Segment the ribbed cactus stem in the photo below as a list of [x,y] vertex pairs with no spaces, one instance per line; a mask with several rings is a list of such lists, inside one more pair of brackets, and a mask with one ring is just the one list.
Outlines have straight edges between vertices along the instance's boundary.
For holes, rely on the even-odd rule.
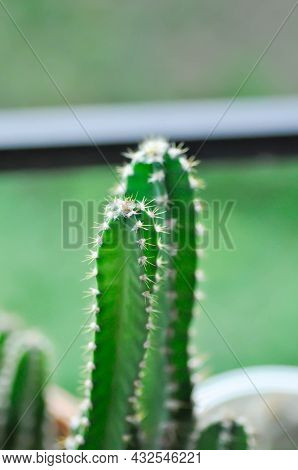
[[196,247],[194,193],[190,181],[192,177],[192,163],[187,167],[188,161],[184,155],[172,156],[170,149],[165,157],[166,179],[167,189],[171,203],[172,246],[171,285],[170,294],[173,300],[173,307],[171,313],[168,334],[169,370],[171,375],[170,386],[171,397],[168,404],[170,415],[170,430],[174,439],[168,443],[173,448],[184,449],[192,426],[192,403],[191,399],[192,387],[188,365],[188,352],[189,330],[192,318],[194,301],[196,260]]
[[[156,232],[156,225],[163,214],[156,210],[149,204],[146,211],[145,197],[138,204],[143,209],[140,218],[146,228],[147,234],[143,234],[141,241],[143,245],[146,235],[146,240],[151,240],[150,243],[145,242],[145,250],[146,255],[150,261],[145,274],[141,276],[141,280],[146,284],[150,301],[144,308],[149,317],[149,320],[146,326],[148,331],[147,343],[151,346],[145,349],[144,356],[139,366],[138,378],[135,384],[133,396],[130,397],[130,415],[131,417],[129,430],[127,436],[127,449],[138,449],[150,446],[151,439],[150,430],[158,428],[154,425],[156,418],[153,409],[151,415],[144,414],[144,410],[147,410],[147,400],[151,398],[151,392],[154,393],[152,389],[151,374],[148,382],[148,366],[153,356],[155,367],[162,367],[159,363],[159,354],[158,345],[156,339],[163,331],[160,324],[160,318],[159,291],[161,282],[162,270],[161,261],[162,250],[158,247],[160,234]],[[164,389],[161,381],[159,389],[154,388],[156,399],[162,399],[162,392]],[[157,442],[158,436],[154,435],[155,442]]]
[[[168,409],[163,413],[159,412],[159,416],[166,417],[167,424],[163,423],[165,440],[163,446],[177,448],[183,448],[187,441],[192,428],[192,404],[191,400],[192,386],[188,364],[189,360],[188,352],[189,330],[192,318],[195,298],[202,298],[203,294],[198,285],[202,281],[203,275],[197,259],[200,248],[199,244],[203,234],[204,228],[199,219],[201,211],[201,204],[198,193],[203,186],[202,182],[197,176],[195,168],[198,162],[193,158],[186,158],[186,149],[181,146],[170,145],[165,139],[154,139],[143,142],[135,152],[130,151],[125,155],[132,160],[122,171],[123,180],[119,188],[130,195],[149,198],[159,207],[164,207],[168,236],[162,243],[166,244],[168,255],[166,260],[167,268],[167,281],[162,290],[160,299],[163,298],[168,308],[161,307],[162,317],[167,320],[163,324],[167,337],[164,345],[159,349],[166,353],[166,359],[163,359],[166,371],[166,391],[163,396],[167,399],[160,404]],[[148,415],[155,409],[154,402],[155,398],[153,394],[151,403],[147,403]],[[151,375],[156,375],[153,369]]]
[[52,429],[45,407],[44,388],[48,372],[48,350],[45,339],[35,332],[28,331],[20,333],[12,333],[5,344],[5,355],[0,377],[0,441],[1,449],[22,449],[26,450],[37,449],[48,449],[50,444],[54,445]]
[[[149,225],[150,208],[146,202],[137,203],[131,198],[116,198],[106,205],[103,223],[99,226],[96,238],[96,245],[91,253],[95,263],[88,277],[94,276],[98,284],[90,289],[90,293],[94,298],[88,314],[92,316],[89,327],[94,336],[87,346],[89,357],[87,363],[88,373],[84,383],[84,398],[78,424],[72,437],[68,439],[67,446],[85,449],[123,449],[127,447],[127,442],[130,438],[131,423],[136,419],[132,413],[131,400],[140,390],[140,373],[142,369],[145,352],[149,347],[148,333],[152,327],[153,297],[149,286],[154,282],[155,268],[154,260],[149,255],[147,249],[154,246],[153,231]],[[146,218],[148,223],[143,222]]]
[[217,422],[210,425],[201,432],[194,447],[199,450],[247,450],[252,448],[254,444],[253,435],[242,421],[227,419],[222,421]]
[[146,351],[143,363],[144,367],[140,379],[142,386],[140,395],[136,399],[135,407],[140,431],[140,446],[147,449],[159,448],[164,427],[167,417],[166,403],[167,399],[167,380],[166,376],[167,366],[165,350],[166,346],[166,331],[168,326],[170,306],[170,300],[167,296],[168,286],[169,244],[169,230],[167,224],[168,217],[167,196],[165,184],[165,174],[163,168],[163,162],[158,145],[164,146],[164,141],[159,141],[156,149],[143,148],[139,154],[130,151],[127,155],[132,161],[121,171],[123,178],[122,186],[127,196],[133,196],[151,201],[152,206],[150,212],[151,217],[155,216],[154,228],[156,242],[156,246],[151,256],[155,259],[156,266],[155,281],[150,287],[155,303],[152,313],[153,327],[149,334],[151,348]]

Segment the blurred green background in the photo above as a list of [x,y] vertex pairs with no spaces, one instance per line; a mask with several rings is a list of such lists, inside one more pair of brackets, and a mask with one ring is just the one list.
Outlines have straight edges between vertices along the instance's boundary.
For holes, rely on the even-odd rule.
[[[204,267],[207,275],[205,309],[242,363],[248,365],[267,363],[284,364],[298,364],[297,334],[297,310],[298,300],[297,277],[298,253],[298,221],[297,212],[298,190],[298,163],[285,162],[254,165],[247,163],[236,166],[203,163],[200,170],[208,185],[204,196],[208,202],[234,200],[237,204],[227,224],[236,248],[230,252],[222,242],[219,250],[208,246]],[[83,206],[84,243],[88,234],[87,229],[94,215],[87,207],[95,210],[115,181],[112,173],[105,167],[98,166],[93,168],[40,172],[0,173],[0,218],[1,222],[0,241],[0,293],[1,305],[8,310],[20,313],[30,325],[39,327],[50,336],[56,350],[55,365],[69,347],[55,374],[55,379],[62,385],[75,392],[78,386],[81,367],[83,363],[82,346],[86,341],[83,333],[79,334],[82,324],[86,321],[83,311],[88,302],[82,296],[89,284],[81,281],[88,267],[83,261],[87,250],[86,246],[73,250],[62,250],[62,233],[61,200],[79,200]],[[198,323],[196,342],[200,351],[209,355],[208,368],[211,373],[240,366],[206,315],[203,312]],[[212,211],[206,222],[212,231]]]
[[[183,0],[127,0],[123,1],[107,0],[3,0],[13,18],[67,99],[71,104],[147,100],[164,100],[227,96],[233,95],[278,29],[293,5],[293,0],[224,0]],[[64,104],[62,99],[12,22],[0,5],[0,54],[2,62],[0,78],[0,107],[58,105]],[[298,63],[296,58],[297,32],[297,14],[295,13],[286,24],[242,91],[240,95],[265,95],[298,93]]]

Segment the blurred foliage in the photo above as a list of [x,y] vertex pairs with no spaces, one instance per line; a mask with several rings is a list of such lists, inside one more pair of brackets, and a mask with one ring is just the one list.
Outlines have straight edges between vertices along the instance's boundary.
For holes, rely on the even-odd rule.
[[[297,314],[298,293],[297,288],[298,240],[297,235],[298,166],[296,162],[286,162],[254,165],[247,163],[236,165],[201,165],[201,175],[209,183],[204,196],[207,201],[218,201],[236,200],[236,205],[228,224],[236,249],[230,252],[223,244],[217,250],[210,246],[204,264],[207,277],[206,287],[207,298],[203,303],[207,313],[202,313],[197,329],[200,351],[209,355],[208,367],[213,373],[240,366],[224,341],[227,342],[244,365],[269,363],[298,365],[296,329],[292,327]],[[81,347],[85,340],[81,327],[85,320],[82,309],[87,306],[83,295],[86,285],[81,281],[86,271],[86,264],[82,263],[87,251],[87,246],[72,250],[63,250],[62,244],[61,200],[76,200],[83,204],[83,226],[92,226],[97,206],[114,182],[114,177],[107,167],[95,167],[60,171],[9,173],[0,173],[0,304],[3,309],[21,314],[29,324],[41,328],[55,345],[57,365],[55,379],[70,390],[76,391],[82,358]],[[214,215],[211,210],[206,224],[211,226]],[[88,241],[86,231],[83,242]]]
[[[278,29],[293,5],[292,0],[235,1],[171,0],[128,0],[121,2],[110,0],[27,0],[23,2],[16,0],[3,0],[13,19],[67,99],[71,104],[147,100],[164,100],[227,96],[234,94]],[[2,67],[0,78],[0,107],[48,105],[65,105],[63,100],[4,10],[0,6],[0,52]],[[296,54],[297,11],[287,23],[241,92],[246,95],[298,93],[298,64],[293,58]]]

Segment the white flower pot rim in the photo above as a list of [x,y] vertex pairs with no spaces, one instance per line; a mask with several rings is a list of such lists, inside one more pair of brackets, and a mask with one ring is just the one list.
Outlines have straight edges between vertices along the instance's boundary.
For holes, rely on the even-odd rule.
[[298,367],[282,365],[265,365],[263,366],[257,366],[247,367],[243,369],[237,369],[212,376],[195,387],[194,392],[194,401],[198,412],[205,413],[218,406],[232,401],[239,398],[250,397],[254,395],[298,395]]

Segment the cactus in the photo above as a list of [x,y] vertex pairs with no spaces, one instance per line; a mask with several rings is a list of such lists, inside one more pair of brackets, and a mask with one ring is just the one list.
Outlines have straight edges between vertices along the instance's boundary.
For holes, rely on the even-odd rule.
[[[162,138],[143,142],[135,152],[129,151],[126,155],[131,161],[121,169],[121,181],[115,196],[106,204],[102,223],[97,226],[91,249],[87,259],[92,266],[85,279],[93,279],[93,284],[85,294],[93,300],[87,310],[86,330],[91,337],[87,344],[86,370],[83,385],[83,398],[79,415],[73,422],[71,434],[64,443],[66,448],[86,450],[139,449],[186,449],[195,446],[199,449],[248,448],[249,442],[244,427],[235,422],[216,423],[197,435],[192,402],[193,381],[190,366],[198,362],[195,356],[189,357],[189,335],[196,299],[199,303],[203,296],[200,285],[204,277],[198,261],[202,253],[200,245],[205,230],[201,222],[202,205],[199,194],[204,185],[196,173],[197,160],[186,157],[187,148],[171,145]],[[6,328],[0,336],[0,412],[0,441],[3,449],[39,449],[53,447],[55,442],[47,414],[43,391],[46,377],[47,359],[41,338],[31,333],[11,333],[11,328]]]
[[[199,264],[201,253],[200,243],[205,230],[200,220],[202,209],[200,194],[203,184],[196,174],[197,161],[186,157],[186,149],[181,145],[175,146],[162,139],[143,142],[135,152],[130,151],[125,155],[131,159],[121,170],[121,181],[115,196],[106,203],[102,223],[98,225],[87,259],[91,266],[86,276],[93,283],[86,294],[93,299],[87,310],[86,328],[88,335],[86,369],[83,384],[83,398],[79,415],[73,422],[71,434],[64,443],[66,448],[86,450],[139,449],[187,449],[194,446],[200,449],[247,448],[250,443],[243,426],[235,422],[216,423],[198,434],[193,412],[192,393],[193,383],[190,366],[198,361],[196,357],[189,357],[189,335],[195,303],[203,298],[200,284],[204,277]],[[0,439],[3,449],[38,449],[55,447],[55,440],[47,414],[43,390],[46,379],[47,359],[40,337],[28,332],[11,332],[12,328],[6,327],[0,335],[0,412]]]
[[47,449],[55,443],[46,409],[43,389],[47,374],[47,353],[45,349],[45,339],[35,332],[28,331],[11,333],[5,344],[4,357],[0,378],[0,437],[1,449],[22,449],[26,450],[35,449]]
[[154,303],[151,286],[154,281],[158,252],[154,244],[155,232],[152,227],[156,217],[156,212],[152,213],[149,205],[144,201],[137,203],[131,198],[115,198],[105,207],[104,220],[98,228],[94,246],[90,254],[90,260],[96,260],[96,264],[87,277],[95,276],[98,284],[89,291],[95,298],[88,313],[93,317],[89,327],[93,332],[93,338],[88,344],[87,349],[91,352],[86,365],[89,373],[84,383],[84,391],[85,397],[82,403],[82,411],[73,435],[67,442],[68,447],[76,446],[81,449],[124,449],[131,438],[130,431],[136,418],[133,413],[134,396],[139,395],[145,351],[149,348],[149,332],[154,326]]
[[196,449],[201,450],[245,450],[249,449],[253,446],[252,439],[248,431],[243,424],[234,420],[226,420],[214,423],[210,425],[200,433],[196,443]]
[[120,170],[122,178],[115,197],[105,208],[103,223],[99,227],[88,259],[95,264],[87,276],[96,278],[97,284],[88,292],[95,298],[88,314],[94,316],[91,323],[94,337],[87,347],[91,352],[87,364],[88,376],[85,380],[82,411],[74,426],[74,430],[66,445],[70,448],[90,449],[153,448],[186,448],[193,428],[192,387],[188,365],[188,337],[195,297],[201,295],[195,290],[197,263],[197,215],[201,210],[196,191],[202,186],[194,171],[195,161],[185,157],[186,149],[170,145],[162,139],[144,142],[136,152],[129,151],[126,155],[132,160]]
[[[203,235],[203,226],[198,219],[202,209],[197,192],[204,186],[194,171],[198,162],[185,156],[187,150],[181,145],[177,147],[162,139],[144,141],[136,152],[130,151],[124,154],[132,161],[123,167],[121,173],[123,179],[117,191],[140,199],[144,197],[154,202],[156,206],[164,211],[162,223],[166,225],[168,232],[160,240],[160,244],[166,248],[168,255],[163,257],[167,270],[166,281],[162,283],[159,298],[161,328],[166,329],[166,334],[157,338],[158,349],[148,355],[151,380],[144,384],[144,393],[147,398],[147,408],[150,408],[151,424],[148,429],[146,415],[142,424],[143,430],[147,436],[147,449],[155,445],[162,425],[165,439],[164,446],[174,448],[180,448],[185,446],[192,428],[192,385],[188,368],[188,337],[195,297],[199,300],[203,297],[200,289],[195,290],[196,281],[195,274],[197,272],[197,282],[202,279],[202,271],[198,268],[199,237]],[[159,386],[159,400],[156,400],[156,386],[153,382],[161,376],[161,366],[167,371],[168,377]],[[162,351],[167,351],[166,360]],[[148,439],[148,434],[154,438]],[[164,422],[160,422],[161,417]]]
[[88,343],[89,357],[87,363],[87,376],[84,382],[84,397],[79,417],[75,421],[72,434],[66,441],[66,448],[89,449],[150,449],[167,448],[178,449],[189,448],[194,431],[194,424],[192,400],[192,383],[189,369],[188,338],[195,300],[202,300],[201,291],[196,287],[203,277],[202,272],[198,267],[199,242],[203,232],[203,227],[198,219],[203,209],[197,195],[203,185],[195,173],[196,160],[185,158],[186,149],[181,146],[170,145],[163,139],[143,142],[136,152],[129,151],[126,155],[131,161],[120,170],[122,179],[114,197],[105,207],[103,222],[98,227],[88,259],[94,265],[86,278],[96,278],[96,284],[87,292],[94,298],[87,314],[92,317],[89,327],[94,337]]
[[154,327],[150,332],[150,340],[151,348],[147,350],[144,359],[144,369],[141,384],[141,394],[136,403],[136,419],[140,429],[142,448],[155,449],[162,437],[168,417],[166,406],[168,398],[167,382],[166,378],[167,368],[167,362],[165,356],[167,338],[166,334],[169,324],[169,318],[171,305],[170,299],[167,295],[170,289],[167,273],[169,261],[169,253],[170,239],[167,225],[168,211],[165,202],[167,195],[162,162],[148,157],[143,158],[137,161],[133,158],[130,164],[120,170],[123,177],[122,186],[125,191],[125,195],[129,197],[137,197],[141,200],[146,199],[153,202],[155,206],[156,220],[154,227],[156,241],[159,251],[159,257],[154,282],[152,286],[152,293],[155,297],[157,309],[154,316]]

